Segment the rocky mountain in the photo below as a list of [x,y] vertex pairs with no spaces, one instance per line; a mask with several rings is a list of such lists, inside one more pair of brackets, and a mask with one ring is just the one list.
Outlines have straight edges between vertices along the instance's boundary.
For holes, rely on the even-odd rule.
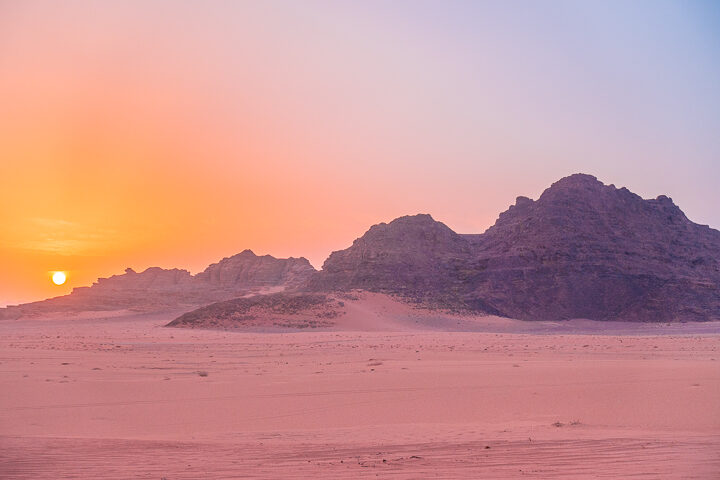
[[141,273],[137,273],[131,268],[127,268],[124,274],[118,275],[114,275],[108,278],[99,278],[92,287],[78,287],[75,291],[88,291],[92,288],[94,292],[106,291],[129,290],[139,290],[162,291],[178,288],[182,289],[184,286],[189,285],[193,282],[193,277],[187,270],[175,269],[164,269],[157,267],[150,267]]
[[404,294],[411,297],[417,295],[431,296],[442,295],[458,280],[456,272],[465,264],[472,253],[471,246],[467,240],[430,216],[422,215],[399,217],[388,224],[382,223],[374,226],[347,249],[333,252],[325,262],[322,271],[311,278],[307,288],[312,290],[355,289]]
[[476,243],[476,267],[466,280],[472,289],[468,299],[481,299],[507,316],[528,319],[588,318],[602,320],[670,321],[675,320],[706,320],[720,317],[720,232],[691,222],[668,196],[645,200],[625,188],[604,185],[593,176],[577,174],[557,181],[535,201],[520,197]]
[[691,222],[669,198],[663,196],[647,201],[625,189],[604,185],[593,176],[577,174],[557,181],[535,201],[521,196],[484,234],[459,235],[427,215],[400,218],[389,223],[374,226],[348,249],[333,253],[307,285],[311,290],[356,288],[398,294],[420,302],[529,320],[583,318],[602,320],[662,321],[720,319],[720,232]]
[[294,288],[304,283],[315,270],[306,258],[299,258],[277,259],[269,255],[257,256],[250,250],[245,250],[240,253],[209,266],[195,277],[196,281],[232,291],[239,286],[243,288],[254,287],[264,287],[283,286],[287,288]]
[[[661,322],[720,319],[720,231],[691,222],[670,198],[663,196],[646,200],[624,188],[606,185],[589,175],[577,174],[562,179],[548,187],[536,201],[521,196],[484,234],[460,235],[428,215],[407,216],[373,226],[347,249],[332,253],[317,273],[305,258],[276,259],[270,256],[258,256],[249,250],[224,259],[194,276],[187,271],[152,268],[140,273],[128,269],[125,274],[99,280],[92,287],[78,288],[67,296],[0,310],[0,317],[65,310],[129,308],[147,310],[184,308],[280,290],[318,294],[359,289],[396,295],[421,305],[490,314],[529,320],[555,320],[575,318]],[[244,308],[247,302],[227,305]]]
[[0,309],[0,318],[44,314],[57,312],[96,311],[127,309],[145,311],[181,309],[239,297],[251,294],[294,289],[305,282],[315,270],[305,258],[278,259],[269,255],[258,256],[248,249],[240,253],[209,266],[202,272],[194,276],[185,270],[152,267],[138,273],[128,267],[124,274],[98,279],[92,286],[75,288],[71,294],[42,301]]

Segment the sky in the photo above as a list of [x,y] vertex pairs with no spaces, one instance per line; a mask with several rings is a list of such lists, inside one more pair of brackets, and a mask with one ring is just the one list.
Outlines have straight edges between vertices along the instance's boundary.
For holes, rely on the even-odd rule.
[[[535,198],[556,179],[581,171],[649,198],[670,195],[691,220],[720,229],[720,3],[711,1],[359,1],[64,1],[0,0],[0,306],[69,293],[73,287],[89,285],[98,277],[155,266],[201,271],[209,264],[248,248],[278,257],[306,256],[318,269],[331,251],[346,248],[371,225],[407,214],[428,213],[460,233],[482,233],[520,195]],[[49,275],[58,269],[69,273],[66,285],[53,286]]]

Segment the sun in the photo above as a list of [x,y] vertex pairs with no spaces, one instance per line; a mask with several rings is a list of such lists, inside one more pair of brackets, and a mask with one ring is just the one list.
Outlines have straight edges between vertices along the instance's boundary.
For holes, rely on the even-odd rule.
[[61,285],[65,283],[66,279],[66,273],[61,271],[57,271],[53,273],[52,278],[53,283],[57,285]]

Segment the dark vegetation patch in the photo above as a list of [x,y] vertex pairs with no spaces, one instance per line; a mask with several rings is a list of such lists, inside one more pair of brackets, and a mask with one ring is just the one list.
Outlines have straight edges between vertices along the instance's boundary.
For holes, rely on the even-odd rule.
[[235,299],[211,304],[184,314],[171,322],[166,326],[177,327],[223,328],[232,328],[246,326],[273,326],[283,328],[316,328],[332,326],[332,320],[344,313],[344,303],[326,295],[315,293],[276,293]]

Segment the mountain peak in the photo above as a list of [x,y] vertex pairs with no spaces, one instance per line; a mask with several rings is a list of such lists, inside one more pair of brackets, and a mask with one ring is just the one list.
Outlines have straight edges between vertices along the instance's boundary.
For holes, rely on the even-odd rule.
[[581,185],[604,185],[595,176],[588,174],[580,173],[576,173],[562,178],[553,183],[551,187],[553,186],[568,185],[572,185],[576,186]]
[[446,272],[453,259],[466,256],[469,251],[469,242],[442,223],[435,220],[429,214],[418,214],[399,217],[387,223],[381,223],[373,226],[347,249],[333,252],[323,264],[323,270],[311,280],[311,288],[317,289],[330,288],[350,289],[357,288],[375,291],[409,292],[421,290],[427,293],[445,287],[447,276]]
[[355,243],[360,243],[371,249],[375,246],[381,248],[391,245],[396,245],[401,248],[407,248],[407,241],[419,247],[415,242],[427,242],[436,243],[440,238],[457,237],[457,234],[443,223],[435,220],[428,214],[417,214],[399,217],[387,223],[374,224],[362,237],[356,239]]
[[439,223],[429,214],[420,213],[413,215],[407,215],[399,217],[395,219],[390,222],[391,224],[396,223],[430,224]]
[[395,293],[423,301],[446,302],[451,306],[526,319],[557,319],[578,318],[656,321],[717,318],[720,313],[720,296],[717,288],[720,271],[720,232],[692,224],[668,196],[645,200],[627,189],[604,184],[593,175],[575,174],[556,181],[536,200],[521,196],[483,235],[461,236],[428,215],[407,216],[373,226],[348,249],[332,253],[319,272],[310,280],[313,287],[336,289],[356,288]]
[[565,198],[569,196],[585,196],[599,192],[604,189],[611,190],[615,190],[615,186],[607,186],[600,181],[595,176],[577,173],[563,178],[555,182],[543,192],[539,200],[543,200],[561,198]]
[[448,228],[443,224],[435,220],[430,214],[421,214],[407,215],[396,218],[387,223],[383,222],[372,226],[366,234],[379,230],[400,230],[410,228],[426,228],[443,227]]

